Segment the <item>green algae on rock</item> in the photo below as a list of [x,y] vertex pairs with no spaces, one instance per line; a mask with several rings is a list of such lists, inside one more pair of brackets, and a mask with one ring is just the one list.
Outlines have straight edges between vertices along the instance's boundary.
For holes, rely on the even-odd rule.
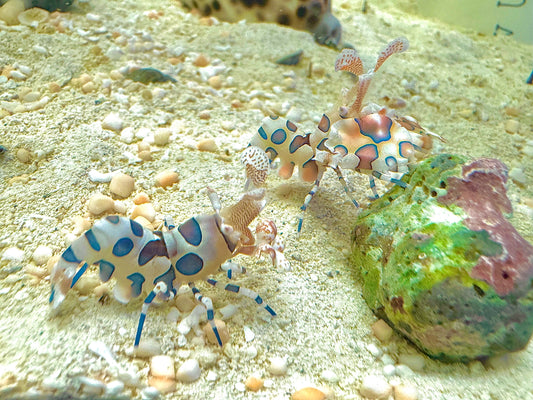
[[406,189],[395,187],[359,215],[353,235],[353,249],[352,260],[361,275],[365,300],[375,313],[431,357],[450,362],[480,359],[524,348],[533,332],[533,246],[520,236],[504,216],[512,211],[506,193],[507,167],[496,159],[479,159],[467,165],[464,158],[445,154],[430,158],[421,163],[412,174],[405,177],[410,186]]

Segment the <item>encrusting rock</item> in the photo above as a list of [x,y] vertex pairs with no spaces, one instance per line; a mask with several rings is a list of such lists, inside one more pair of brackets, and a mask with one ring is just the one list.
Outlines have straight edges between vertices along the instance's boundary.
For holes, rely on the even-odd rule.
[[366,301],[376,314],[430,356],[445,361],[467,361],[519,350],[526,346],[533,331],[533,247],[515,229],[504,216],[512,211],[510,202],[506,194],[507,167],[497,159],[480,159],[468,164],[458,156],[442,154],[421,162],[412,174],[404,176],[409,188],[395,187],[359,215],[354,231],[353,262],[359,267],[364,284],[363,293]]

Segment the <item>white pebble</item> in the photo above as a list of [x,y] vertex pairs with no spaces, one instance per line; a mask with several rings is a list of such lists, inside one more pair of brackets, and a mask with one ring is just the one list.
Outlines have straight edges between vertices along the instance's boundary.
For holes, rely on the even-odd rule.
[[521,184],[525,184],[527,179],[523,169],[521,168],[514,167],[510,169],[508,174],[511,179],[517,183]]
[[174,361],[171,357],[164,355],[158,355],[152,357],[150,361],[150,374],[155,377],[169,379],[174,379]]
[[394,359],[389,355],[388,354],[384,354],[381,360],[384,365],[394,365],[395,363]]
[[96,22],[100,21],[101,17],[99,15],[91,13],[87,13],[86,16],[87,19],[92,22]]
[[398,357],[398,361],[400,364],[404,364],[414,371],[421,371],[424,369],[425,365],[425,357],[419,354],[402,354]]
[[178,369],[176,374],[176,378],[180,381],[185,382],[192,382],[200,378],[201,372],[199,364],[197,360],[193,359],[189,359],[184,362]]
[[212,382],[216,381],[218,378],[217,373],[213,371],[209,371],[206,377],[206,380]]
[[89,350],[106,360],[110,366],[114,366],[118,365],[113,354],[111,350],[104,342],[100,341],[94,341],[88,344],[90,345],[88,346]]
[[378,376],[371,375],[363,378],[363,380],[359,389],[361,395],[369,399],[384,399],[388,398],[391,393],[392,389],[386,380]]
[[40,54],[45,55],[49,55],[49,51],[44,47],[39,45],[34,45],[33,48],[34,51]]
[[388,364],[383,367],[383,373],[386,377],[390,377],[394,375],[395,373],[395,366],[393,365]]
[[378,359],[382,356],[383,352],[382,350],[373,343],[369,343],[371,344],[367,345],[367,350],[377,359]]
[[107,183],[111,181],[112,179],[119,171],[115,171],[106,173],[103,173],[93,169],[89,171],[88,175],[89,179],[91,182],[102,183]]
[[256,357],[258,353],[257,347],[251,346],[247,348],[246,347],[245,353],[246,357],[252,359]]
[[113,131],[118,132],[122,130],[123,128],[123,121],[121,117],[116,113],[111,113],[106,116],[102,122],[102,129],[112,130]]
[[404,377],[408,377],[414,375],[414,372],[406,365],[402,364],[398,364],[395,368],[395,372],[397,376]]
[[123,382],[118,380],[114,380],[106,384],[105,394],[109,396],[115,396],[119,394],[124,390],[124,386],[125,386]]
[[42,265],[47,263],[47,262],[51,257],[53,253],[52,249],[50,247],[42,245],[39,245],[35,250],[33,253],[32,257],[36,265]]
[[143,358],[144,357],[148,358],[149,357],[157,356],[162,354],[161,344],[154,338],[148,337],[142,340],[141,340],[135,352],[135,356]]
[[120,140],[127,144],[129,144],[133,142],[135,136],[133,127],[127,127],[123,129],[120,134]]
[[82,376],[78,378],[82,385],[82,389],[83,393],[92,396],[97,396],[101,394],[105,391],[106,385],[102,382],[98,380],[91,378]]
[[155,387],[149,386],[148,386],[141,391],[141,396],[143,400],[150,400],[158,398],[160,396],[160,392]]
[[273,357],[271,358],[270,359],[270,365],[268,369],[271,374],[278,376],[285,375],[288,369],[288,365],[287,358],[285,357]]
[[231,317],[238,311],[238,307],[237,306],[232,304],[229,304],[223,307],[218,310],[222,315],[222,319],[227,319]]
[[16,80],[23,80],[27,79],[27,76],[21,72],[16,70],[13,70],[9,72],[9,77]]
[[1,257],[2,260],[21,262],[24,258],[24,251],[19,249],[16,247],[8,247],[3,253]]
[[334,371],[330,370],[323,370],[321,374],[322,379],[323,379],[328,382],[328,383],[333,384],[337,383],[339,381],[339,377],[338,376]]
[[255,338],[255,334],[254,333],[248,326],[245,326],[243,327],[245,339],[246,342],[250,342]]

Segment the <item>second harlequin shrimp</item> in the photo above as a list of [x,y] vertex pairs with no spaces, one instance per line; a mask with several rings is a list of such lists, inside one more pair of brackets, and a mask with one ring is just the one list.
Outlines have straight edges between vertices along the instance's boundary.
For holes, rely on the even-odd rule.
[[[148,309],[154,300],[164,301],[172,299],[182,284],[189,284],[197,301],[205,307],[208,319],[219,345],[223,345],[214,321],[214,311],[211,299],[201,294],[193,283],[202,279],[214,286],[220,286],[218,282],[210,277],[223,263],[238,254],[259,256],[264,253],[269,254],[274,264],[287,268],[287,262],[282,254],[283,248],[276,240],[276,228],[271,220],[258,225],[255,238],[248,226],[258,215],[264,206],[264,189],[258,189],[245,194],[239,202],[230,207],[222,208],[217,194],[208,188],[211,201],[215,214],[194,216],[176,227],[170,218],[165,219],[166,231],[150,231],[133,220],[115,215],[102,218],[64,251],[52,271],[50,303],[54,311],[64,301],[66,294],[76,283],[91,264],[98,264],[100,279],[105,282],[114,277],[116,281],[114,297],[123,304],[147,292],[142,308],[134,343],[136,348],[139,344]],[[223,288],[250,298],[263,307],[273,317],[276,313],[255,291],[232,284],[225,284]],[[234,264],[228,271],[228,278],[234,272],[245,272]]]
[[404,187],[406,183],[401,180],[404,174],[408,172],[408,165],[413,163],[431,147],[431,135],[441,139],[438,135],[423,129],[414,118],[398,116],[373,103],[363,108],[363,100],[375,73],[392,54],[405,52],[409,45],[406,38],[397,38],[389,43],[379,54],[376,64],[370,72],[365,73],[362,61],[355,49],[344,49],[337,58],[335,65],[335,71],[347,71],[359,77],[356,85],[343,96],[343,105],[323,114],[315,130],[310,133],[299,133],[297,126],[292,122],[284,118],[275,116],[267,117],[251,140],[248,148],[244,150],[241,159],[246,168],[247,184],[261,185],[265,181],[270,162],[278,158],[280,159],[279,175],[285,179],[290,178],[297,166],[301,180],[315,183],[302,204],[302,215],[299,219],[298,232],[302,231],[303,215],[318,188],[324,173],[328,167],[334,170],[353,204],[358,207],[357,201],[353,198],[342,173],[342,169],[350,169],[368,175],[374,197],[379,197],[375,185],[375,178]]

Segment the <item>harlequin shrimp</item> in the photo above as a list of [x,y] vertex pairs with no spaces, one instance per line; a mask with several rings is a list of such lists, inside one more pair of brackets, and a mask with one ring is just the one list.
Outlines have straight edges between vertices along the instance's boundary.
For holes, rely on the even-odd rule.
[[331,0],[230,0],[181,0],[185,7],[191,9],[197,9],[203,16],[213,16],[224,21],[233,22],[244,20],[251,22],[273,22],[301,30],[307,30],[313,33],[316,41],[321,44],[337,46],[341,39],[342,29],[340,23],[331,13]]
[[335,70],[350,72],[359,78],[353,88],[344,94],[341,105],[322,115],[317,127],[312,133],[299,134],[297,126],[289,120],[276,116],[266,117],[240,158],[246,168],[247,186],[251,183],[258,186],[265,182],[270,163],[279,157],[280,161],[279,175],[286,180],[293,175],[294,167],[298,167],[300,178],[307,182],[314,182],[314,186],[307,195],[302,206],[302,215],[299,219],[298,232],[301,231],[304,213],[317,190],[324,173],[329,166],[335,171],[345,191],[355,206],[359,207],[357,201],[353,198],[342,173],[342,169],[351,169],[369,176],[370,186],[375,198],[379,197],[375,185],[375,178],[401,186],[406,187],[406,183],[401,180],[404,174],[408,172],[408,165],[413,163],[431,147],[431,136],[441,137],[424,129],[412,117],[400,117],[375,104],[362,107],[364,98],[375,73],[391,55],[407,51],[408,41],[404,38],[397,38],[389,43],[380,53],[374,68],[365,74],[363,63],[355,49],[344,49],[339,55],[335,63]]
[[[208,187],[208,192],[215,214],[194,216],[176,227],[170,217],[165,218],[166,231],[150,231],[133,220],[115,215],[102,218],[64,251],[51,273],[51,294],[49,300],[54,311],[64,301],[67,291],[72,288],[91,264],[99,264],[99,277],[105,282],[113,276],[116,280],[113,294],[120,303],[126,303],[144,293],[148,293],[144,300],[133,347],[138,347],[148,309],[153,301],[167,301],[173,298],[182,284],[189,284],[196,300],[205,307],[208,321],[220,346],[222,342],[214,321],[214,311],[211,299],[201,294],[193,282],[205,279],[210,285],[220,287],[219,282],[209,276],[216,273],[221,264],[238,254],[253,255],[269,254],[274,264],[285,267],[287,263],[282,253],[284,247],[277,241],[275,224],[271,221],[258,224],[255,238],[248,226],[258,215],[264,206],[264,189],[258,189],[245,194],[238,203],[222,209],[218,195]],[[254,291],[234,284],[226,284],[223,288],[228,291],[241,294],[254,300],[257,304],[262,305],[270,315],[275,316],[274,310]],[[231,262],[226,269],[229,277],[235,272],[245,273],[245,269]]]

